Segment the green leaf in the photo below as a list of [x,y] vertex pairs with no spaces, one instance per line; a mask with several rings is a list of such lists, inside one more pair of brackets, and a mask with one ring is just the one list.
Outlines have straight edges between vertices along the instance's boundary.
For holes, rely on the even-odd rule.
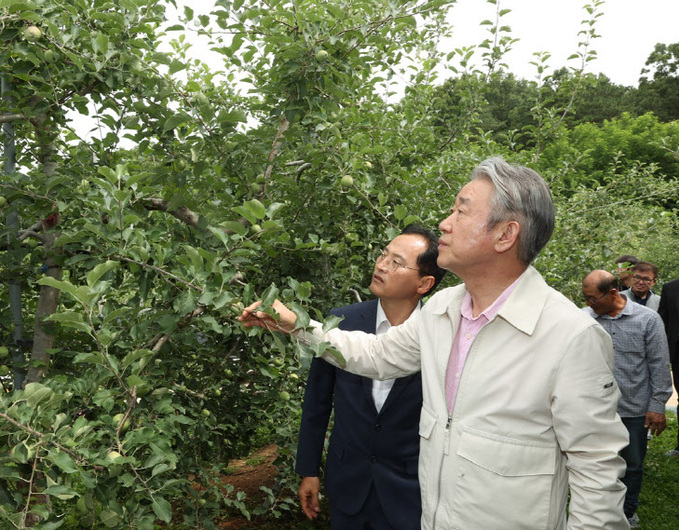
[[189,245],[184,245],[185,250],[191,260],[194,270],[194,274],[199,272],[203,270],[203,259],[198,251],[193,247]]
[[119,262],[111,260],[107,260],[106,262],[96,265],[86,276],[87,283],[90,287],[94,285],[103,275],[119,266]]
[[63,471],[68,474],[77,472],[78,470],[74,460],[66,453],[55,449],[49,451],[49,457],[53,463]]
[[152,507],[155,514],[159,519],[166,523],[170,522],[172,517],[171,506],[169,502],[162,497],[158,496],[154,496],[152,504]]
[[41,492],[47,495],[54,496],[62,500],[68,500],[78,495],[76,491],[70,488],[63,485],[56,484],[48,487]]
[[138,349],[126,355],[123,359],[122,364],[122,368],[125,369],[134,362],[139,359],[144,359],[148,358],[154,354],[153,350],[147,349]]
[[66,327],[77,329],[89,334],[93,331],[90,325],[84,322],[83,317],[80,313],[74,312],[52,314],[45,319],[49,321],[57,322]]
[[36,282],[40,285],[45,285],[50,286],[67,293],[77,299],[76,286],[67,281],[63,280],[58,280],[50,276],[46,276],[41,278]]
[[186,122],[187,118],[185,114],[181,113],[179,114],[175,114],[169,117],[165,122],[163,126],[163,132],[167,132],[167,131],[175,129],[180,125]]
[[262,295],[262,305],[265,306],[272,306],[272,305],[278,296],[279,292],[278,288],[273,284],[269,288],[268,287]]
[[18,469],[18,468],[11,466],[6,466],[2,465],[4,466],[0,466],[0,478],[5,479],[10,479],[14,480],[16,479],[20,479],[22,475]]
[[253,225],[266,216],[266,210],[263,204],[258,199],[252,199],[252,200],[244,202],[242,206],[234,207],[233,210],[247,219]]
[[118,514],[111,510],[105,507],[102,511],[99,517],[101,521],[106,527],[111,528],[117,527],[121,523],[122,519]]
[[324,320],[322,328],[322,332],[325,333],[331,330],[336,328],[343,319],[343,318],[333,315],[331,315]]

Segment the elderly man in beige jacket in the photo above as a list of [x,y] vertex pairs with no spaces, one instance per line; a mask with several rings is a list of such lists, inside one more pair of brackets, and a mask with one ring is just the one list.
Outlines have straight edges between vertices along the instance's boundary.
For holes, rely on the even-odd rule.
[[[346,370],[373,378],[399,377],[422,369],[423,405],[420,423],[419,477],[422,497],[422,528],[426,530],[477,530],[532,529],[613,530],[629,528],[622,506],[625,489],[620,480],[625,468],[618,452],[628,444],[627,432],[615,411],[620,393],[612,373],[613,353],[610,337],[594,320],[549,286],[530,264],[551,237],[554,225],[554,210],[548,187],[541,177],[529,168],[511,165],[495,157],[482,163],[456,197],[450,216],[442,221],[438,265],[458,275],[465,284],[436,293],[417,317],[379,337],[335,329],[323,334],[319,326],[297,335],[313,342],[328,341],[345,356]],[[277,323],[253,304],[239,318],[244,325],[294,330],[295,314],[276,301]]]

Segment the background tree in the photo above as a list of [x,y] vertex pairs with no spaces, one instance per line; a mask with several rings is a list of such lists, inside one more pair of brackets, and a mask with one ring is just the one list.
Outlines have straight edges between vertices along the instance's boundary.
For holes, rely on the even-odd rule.
[[669,44],[658,43],[646,61],[647,68],[643,69],[639,80],[638,101],[642,112],[653,112],[663,121],[671,121],[679,119],[679,43]]

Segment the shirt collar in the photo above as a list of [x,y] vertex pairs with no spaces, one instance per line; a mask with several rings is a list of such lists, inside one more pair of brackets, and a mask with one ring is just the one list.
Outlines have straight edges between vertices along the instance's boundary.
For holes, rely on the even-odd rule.
[[504,303],[510,295],[525,272],[525,270],[511,285],[507,287],[493,303],[481,313],[477,317],[473,317],[472,310],[472,301],[470,293],[467,291],[461,306],[461,311],[462,317],[468,320],[473,321],[483,317],[487,321],[492,320],[499,311]]
[[[384,311],[380,300],[378,298],[378,304],[376,318],[376,331],[379,331],[382,326],[386,326],[385,329],[389,329],[391,326]],[[410,315],[407,320],[409,320],[413,317],[420,312],[421,303],[418,303],[413,311]]]

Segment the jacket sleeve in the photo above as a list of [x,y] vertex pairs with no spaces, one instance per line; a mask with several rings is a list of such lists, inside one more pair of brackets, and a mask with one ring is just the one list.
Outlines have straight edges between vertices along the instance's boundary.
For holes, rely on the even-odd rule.
[[319,473],[324,446],[326,433],[333,405],[333,400],[335,381],[335,367],[319,358],[314,358],[311,364],[307,381],[302,409],[302,415],[299,434],[295,468],[297,473],[302,476],[318,477]]
[[302,339],[317,344],[324,342],[328,342],[340,352],[344,360],[339,360],[331,353],[324,353],[322,357],[329,362],[351,373],[380,380],[403,377],[418,372],[421,367],[420,347],[418,334],[419,320],[422,316],[424,310],[401,325],[390,328],[388,332],[378,336],[357,331],[346,331],[335,329],[323,334],[320,325],[313,323],[314,329],[310,332],[304,332]]
[[579,331],[567,345],[561,362],[555,374],[554,389],[551,405],[555,432],[560,448],[565,455],[570,490],[568,530],[620,530],[629,528],[623,509],[625,487],[619,479],[625,472],[625,463],[618,453],[628,444],[628,434],[616,411],[620,393],[612,373],[613,363],[613,349],[610,337],[602,327],[594,323]]
[[672,381],[670,371],[670,365],[668,344],[662,320],[659,315],[654,315],[655,318],[649,320],[645,336],[646,356],[650,380],[651,394],[649,405],[649,411],[657,413],[665,413],[666,403],[672,395]]

